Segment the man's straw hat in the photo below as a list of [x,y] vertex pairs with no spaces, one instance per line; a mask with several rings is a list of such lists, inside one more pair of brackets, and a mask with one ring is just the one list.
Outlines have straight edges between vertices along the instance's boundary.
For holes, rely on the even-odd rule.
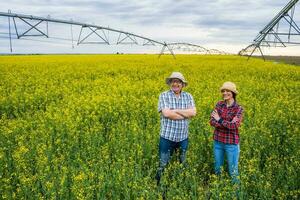
[[167,78],[166,79],[166,84],[170,85],[172,79],[178,79],[182,81],[184,86],[188,86],[186,85],[188,84],[183,75],[179,72],[172,72],[172,74]]

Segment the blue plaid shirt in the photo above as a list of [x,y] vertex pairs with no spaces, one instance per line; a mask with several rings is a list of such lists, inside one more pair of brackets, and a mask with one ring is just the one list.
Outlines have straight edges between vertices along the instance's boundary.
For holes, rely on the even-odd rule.
[[185,109],[194,108],[195,106],[194,100],[191,94],[190,94],[186,92],[182,91],[179,97],[176,97],[175,93],[171,90],[160,93],[158,105],[158,110],[161,114],[160,116],[161,121],[160,136],[171,141],[178,142],[182,141],[188,138],[188,131],[189,119],[177,120],[172,120],[163,116],[164,115],[160,112],[163,110],[161,109],[169,108],[170,110],[175,109]]

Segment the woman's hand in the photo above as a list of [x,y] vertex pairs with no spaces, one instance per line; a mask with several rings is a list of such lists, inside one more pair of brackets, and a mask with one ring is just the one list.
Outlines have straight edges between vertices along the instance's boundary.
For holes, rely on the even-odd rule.
[[220,119],[220,117],[217,111],[218,110],[214,110],[211,115],[216,121],[219,121]]
[[231,123],[234,123],[238,121],[238,117],[236,116],[232,119]]

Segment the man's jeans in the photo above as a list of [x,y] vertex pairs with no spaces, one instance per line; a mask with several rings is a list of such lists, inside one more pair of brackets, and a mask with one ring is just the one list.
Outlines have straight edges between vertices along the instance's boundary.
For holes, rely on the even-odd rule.
[[164,169],[168,163],[171,157],[175,150],[179,149],[180,150],[180,154],[179,159],[180,159],[180,163],[184,163],[186,159],[186,153],[188,146],[188,139],[178,142],[174,142],[161,137],[160,136],[159,151],[159,168],[156,175],[156,179],[159,181],[161,176]]
[[235,183],[238,183],[239,181],[237,177],[239,175],[238,170],[238,164],[240,149],[239,144],[225,144],[221,142],[215,141],[214,142],[214,146],[215,166],[215,172],[218,176],[221,172],[221,167],[223,166],[224,158],[224,154],[226,154],[228,164],[229,172],[230,176],[232,177],[232,181]]
[[171,157],[175,150],[179,148],[180,150],[180,161],[181,163],[185,162],[187,147],[188,149],[188,139],[178,142],[174,142],[161,137],[160,138],[159,148],[160,166],[164,166],[163,167],[167,165]]

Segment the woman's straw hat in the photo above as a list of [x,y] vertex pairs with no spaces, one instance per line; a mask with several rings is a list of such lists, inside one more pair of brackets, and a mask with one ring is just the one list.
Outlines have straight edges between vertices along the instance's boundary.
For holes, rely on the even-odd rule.
[[237,88],[236,90],[236,85],[232,82],[228,82],[230,81],[223,83],[222,88],[221,86],[220,91],[224,90],[225,89],[229,90],[230,91],[231,91],[237,95],[238,93]]

